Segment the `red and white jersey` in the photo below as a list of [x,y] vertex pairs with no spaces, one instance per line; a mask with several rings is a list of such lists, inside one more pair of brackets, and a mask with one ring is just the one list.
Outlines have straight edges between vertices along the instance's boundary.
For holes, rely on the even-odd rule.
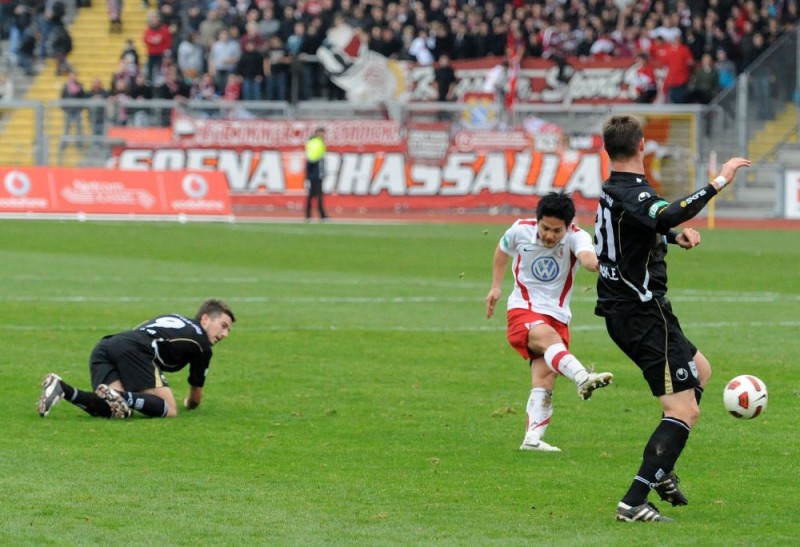
[[514,277],[514,288],[508,299],[507,309],[522,308],[548,315],[564,323],[569,323],[572,314],[569,305],[575,276],[580,266],[576,256],[581,252],[586,251],[595,252],[591,236],[585,231],[574,224],[570,225],[561,241],[554,248],[547,248],[539,242],[536,219],[519,219],[506,231],[499,243],[499,248],[512,258],[512,269]]

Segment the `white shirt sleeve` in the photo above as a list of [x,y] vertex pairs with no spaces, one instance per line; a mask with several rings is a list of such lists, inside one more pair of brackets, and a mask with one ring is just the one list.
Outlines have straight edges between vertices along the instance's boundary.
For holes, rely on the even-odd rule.
[[499,248],[506,254],[513,257],[518,253],[516,249],[518,236],[517,223],[516,221],[505,233],[499,241]]
[[579,228],[570,239],[570,251],[576,256],[580,253],[586,251],[594,252],[594,246],[592,238],[585,230]]

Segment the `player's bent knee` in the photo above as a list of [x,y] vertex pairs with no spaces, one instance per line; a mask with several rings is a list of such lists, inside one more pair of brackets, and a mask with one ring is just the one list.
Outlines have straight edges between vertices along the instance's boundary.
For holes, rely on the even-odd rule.
[[676,418],[682,421],[691,427],[698,421],[700,412],[693,389],[691,389],[660,397],[662,407],[665,416]]

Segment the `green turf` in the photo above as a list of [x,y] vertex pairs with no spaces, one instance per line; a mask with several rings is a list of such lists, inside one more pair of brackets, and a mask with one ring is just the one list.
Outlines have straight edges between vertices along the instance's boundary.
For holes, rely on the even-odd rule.
[[[800,540],[797,494],[800,321],[800,236],[792,232],[705,231],[699,249],[670,252],[671,297],[686,332],[711,360],[715,372],[702,405],[703,414],[677,467],[691,505],[675,509],[659,504],[674,524],[620,524],[612,520],[615,507],[637,469],[643,445],[661,415],[637,369],[609,341],[601,320],[593,315],[593,275],[580,272],[573,300],[573,351],[587,364],[616,373],[615,384],[582,403],[570,382],[560,379],[555,393],[555,416],[546,439],[564,450],[559,455],[518,452],[523,433],[529,380],[527,366],[506,343],[503,313],[487,321],[484,307],[494,247],[505,225],[201,224],[1,221],[0,267],[4,364],[0,368],[0,414],[4,426],[0,456],[0,537],[5,545],[263,545],[796,545]],[[43,420],[34,409],[42,376],[54,370],[79,387],[88,387],[87,355],[98,338],[163,312],[193,313],[200,301],[211,296],[225,298],[239,318],[229,339],[218,345],[201,408],[172,420],[106,421],[92,418],[63,401]],[[725,413],[720,399],[724,381],[743,372],[760,376],[770,388],[769,409],[755,421],[738,421]],[[185,372],[169,376],[179,399],[187,392]]]

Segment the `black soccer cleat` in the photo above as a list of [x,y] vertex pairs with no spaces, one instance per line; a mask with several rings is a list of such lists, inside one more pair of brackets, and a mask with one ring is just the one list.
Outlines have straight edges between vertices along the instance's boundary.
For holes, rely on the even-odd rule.
[[617,521],[630,522],[673,522],[673,519],[661,515],[656,506],[650,502],[646,502],[638,506],[630,506],[622,502],[619,502],[615,518]]
[[670,472],[659,482],[655,484],[654,489],[661,499],[668,502],[673,506],[682,506],[688,504],[688,499],[680,489],[678,485],[680,480],[674,472]]

